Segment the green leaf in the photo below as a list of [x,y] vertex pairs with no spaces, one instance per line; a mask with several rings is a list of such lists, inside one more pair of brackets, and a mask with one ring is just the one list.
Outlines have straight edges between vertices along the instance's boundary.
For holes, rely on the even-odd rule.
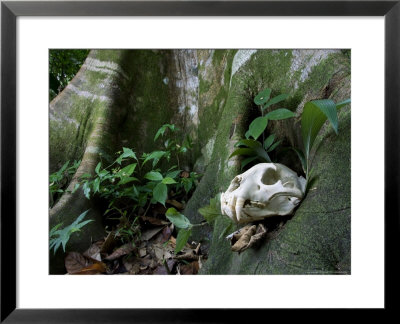
[[240,148],[236,150],[228,157],[230,158],[237,155],[252,156],[256,155],[256,153],[254,149],[246,148]]
[[336,105],[332,100],[328,99],[324,99],[322,100],[318,100],[307,102],[304,107],[301,120],[303,142],[304,144],[305,159],[308,160],[311,149],[316,137],[324,123],[328,119],[332,125],[336,133],[338,132],[338,122]]
[[80,187],[80,183],[76,183],[71,193],[77,192],[75,191]]
[[299,158],[304,172],[306,172],[307,169],[305,157],[303,152],[298,149],[294,148],[292,148],[297,154]]
[[147,173],[146,173],[144,177],[145,178],[149,180],[155,181],[159,181],[163,180],[163,177],[161,173],[155,171],[151,171]]
[[343,101],[336,104],[336,106],[337,110],[338,110],[347,105],[351,103],[351,99],[350,98]]
[[143,165],[147,162],[151,160],[153,160],[153,169],[158,162],[166,153],[165,151],[155,151],[151,153],[144,159]]
[[50,239],[49,246],[50,250],[54,248],[54,255],[61,245],[62,245],[64,252],[65,252],[66,245],[69,240],[72,233],[79,231],[84,226],[94,220],[88,220],[81,222],[89,211],[89,209],[78,216],[73,223],[63,229],[57,229],[62,225],[59,224],[51,229],[50,233]]
[[275,134],[271,134],[271,135],[267,137],[267,138],[264,142],[264,149],[267,150],[272,144],[275,138]]
[[122,164],[121,163],[124,158],[130,158],[128,157],[134,158],[137,162],[138,160],[135,153],[131,150],[133,149],[123,147],[123,153],[119,156],[117,160],[116,160],[118,164]]
[[270,163],[272,162],[267,152],[261,147],[260,148],[256,148],[255,150],[257,155],[261,160],[265,162]]
[[239,140],[234,146],[236,147],[242,145],[244,145],[250,148],[252,148],[261,147],[261,143],[255,140],[251,139],[241,139],[243,140]]
[[129,177],[134,171],[136,167],[137,163],[133,163],[123,168],[119,171],[118,172],[115,176],[120,178]]
[[138,179],[134,177],[126,177],[124,178],[123,178],[119,181],[117,185],[122,185],[133,181],[137,181]]
[[175,254],[176,254],[181,251],[186,244],[191,234],[191,229],[188,230],[184,229],[180,229],[177,236],[176,241]]
[[282,141],[277,141],[279,142],[275,142],[272,146],[271,145],[267,151],[268,152],[270,152],[274,150],[281,142]]
[[268,122],[268,118],[266,117],[258,117],[254,119],[250,125],[249,128],[248,133],[249,131],[249,136],[251,136],[256,140],[257,140],[259,136],[263,133],[267,126]]
[[282,108],[271,111],[265,117],[269,119],[270,120],[281,120],[289,118],[295,117],[295,113],[285,108]]
[[190,193],[189,192],[193,185],[193,180],[189,178],[182,178],[181,181],[184,187],[186,193]]
[[169,208],[165,214],[166,216],[177,228],[186,229],[190,228],[192,225],[189,220],[189,219],[184,216],[184,215],[180,213],[174,208]]
[[94,193],[99,192],[100,182],[100,178],[96,178],[93,182],[93,191]]
[[218,204],[219,200],[218,195],[214,198],[210,199],[210,204],[207,206],[198,209],[198,211],[210,225],[212,225],[217,217],[221,215],[221,213],[220,208]]
[[91,190],[89,185],[88,182],[85,182],[83,185],[83,189],[85,197],[88,199],[90,199],[90,192]]
[[100,168],[102,163],[100,162],[99,162],[96,167],[95,170],[96,174],[99,174]]
[[264,104],[269,100],[271,92],[271,89],[267,88],[258,93],[256,97],[254,99],[254,103],[259,106]]
[[258,158],[258,156],[253,156],[242,160],[241,164],[241,168],[242,170],[245,166]]
[[169,177],[167,177],[163,179],[162,182],[162,183],[167,184],[173,184],[177,183],[175,180]]
[[169,177],[174,179],[175,178],[181,173],[181,170],[177,170],[175,171],[174,171],[167,173],[166,177]]
[[154,187],[153,192],[153,198],[157,201],[161,203],[164,206],[167,198],[167,185],[163,183],[160,182]]
[[290,95],[286,94],[283,94],[279,95],[275,97],[268,101],[266,105],[262,108],[264,109],[272,105],[280,102],[286,99]]
[[168,128],[172,131],[175,131],[176,129],[176,128],[174,124],[170,125],[172,124],[165,124],[159,128],[154,138],[154,141],[156,141],[160,135],[163,136],[167,128]]

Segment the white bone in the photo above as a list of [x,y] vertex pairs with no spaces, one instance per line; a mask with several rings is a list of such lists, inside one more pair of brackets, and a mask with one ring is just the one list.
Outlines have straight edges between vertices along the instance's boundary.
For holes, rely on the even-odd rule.
[[296,173],[284,165],[276,163],[259,163],[242,174],[235,177],[232,181],[226,192],[221,194],[221,212],[229,217],[236,223],[246,223],[262,219],[266,217],[278,215],[289,215],[300,202],[304,196],[305,191],[306,181],[302,176],[298,177]]

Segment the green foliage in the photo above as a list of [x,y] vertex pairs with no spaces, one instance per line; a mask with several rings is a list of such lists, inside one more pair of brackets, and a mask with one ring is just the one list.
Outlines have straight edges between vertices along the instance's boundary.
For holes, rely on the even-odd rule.
[[[53,173],[49,175],[49,189],[50,197],[49,206],[52,207],[59,198],[64,191],[70,181],[72,177],[75,173],[79,166],[81,161],[74,161],[70,167],[69,165],[71,161],[67,161],[58,171]],[[79,185],[74,187],[74,191],[78,189]]]
[[50,101],[60,92],[67,86],[69,82],[75,75],[79,70],[87,56],[90,50],[76,50],[54,49],[50,49],[49,52],[49,85]]
[[[250,123],[248,131],[244,134],[246,139],[239,140],[235,145],[235,147],[239,147],[230,155],[230,158],[234,156],[239,155],[246,157],[242,160],[241,165],[242,169],[248,164],[254,161],[263,162],[271,162],[271,159],[268,153],[274,150],[280,143],[280,141],[274,143],[275,137],[274,133],[265,140],[264,139],[264,133],[268,125],[268,120],[281,120],[294,117],[295,115],[293,112],[285,108],[276,109],[271,111],[264,116],[265,109],[288,98],[288,94],[281,94],[270,99],[271,89],[267,88],[260,92],[254,99],[254,103],[258,105],[260,108],[262,116],[256,118]],[[263,135],[262,141],[258,141],[261,135]]]
[[311,171],[310,162],[310,153],[313,147],[315,140],[326,120],[331,124],[336,134],[338,133],[338,121],[337,110],[350,103],[350,98],[337,104],[331,99],[323,99],[321,100],[316,100],[308,102],[305,104],[301,118],[301,131],[303,139],[304,151],[294,149],[300,159],[304,172],[305,172],[307,181],[309,181]]
[[207,206],[203,207],[198,210],[199,212],[210,225],[214,224],[216,218],[221,215],[220,207],[218,203],[219,203],[220,199],[220,194],[219,194],[215,197],[210,199],[210,204]]
[[54,249],[54,255],[61,244],[65,253],[65,247],[69,240],[72,233],[80,231],[81,228],[94,220],[90,220],[82,221],[85,217],[89,210],[87,210],[78,216],[73,223],[63,229],[59,229],[62,225],[62,223],[58,224],[51,229],[49,233],[50,240],[49,243],[49,250]]
[[176,242],[175,253],[176,253],[180,252],[187,242],[191,234],[192,229],[194,226],[184,215],[180,213],[174,208],[169,208],[166,213],[166,217],[174,224],[174,226],[178,228],[179,230],[176,240]]

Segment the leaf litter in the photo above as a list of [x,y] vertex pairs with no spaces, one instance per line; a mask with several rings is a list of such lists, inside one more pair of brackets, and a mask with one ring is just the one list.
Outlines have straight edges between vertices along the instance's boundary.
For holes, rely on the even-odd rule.
[[[93,243],[84,253],[70,252],[65,256],[65,265],[68,274],[116,274],[139,275],[145,274],[168,275],[180,275],[197,274],[207,256],[201,252],[201,244],[194,242],[186,244],[179,253],[175,254],[176,242],[176,231],[173,224],[168,221],[165,217],[165,208],[158,206],[156,211],[152,210],[152,216],[140,216],[141,222],[141,234],[136,238],[128,242],[122,242],[116,231],[110,231],[104,239]],[[177,207],[183,208],[183,204],[170,200],[171,204]],[[164,213],[163,218],[160,218],[160,213]]]

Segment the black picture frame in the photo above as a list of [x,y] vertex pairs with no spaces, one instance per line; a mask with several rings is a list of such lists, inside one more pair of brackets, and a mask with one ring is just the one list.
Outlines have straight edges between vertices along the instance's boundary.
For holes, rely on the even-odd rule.
[[[21,16],[385,16],[385,22],[385,184],[385,311],[396,310],[395,292],[399,282],[398,276],[394,262],[398,259],[398,251],[399,223],[399,157],[400,153],[399,140],[400,66],[400,0],[394,1],[146,1],[91,1],[87,2],[33,1],[1,1],[1,243],[1,322],[10,323],[126,323],[169,322],[180,323],[237,321],[245,310],[235,310],[219,309],[210,314],[210,310],[180,309],[148,309],[16,309],[16,302],[16,121],[16,17]],[[268,316],[264,310],[252,310],[252,316]],[[372,163],[371,152],[366,152],[366,163]]]

